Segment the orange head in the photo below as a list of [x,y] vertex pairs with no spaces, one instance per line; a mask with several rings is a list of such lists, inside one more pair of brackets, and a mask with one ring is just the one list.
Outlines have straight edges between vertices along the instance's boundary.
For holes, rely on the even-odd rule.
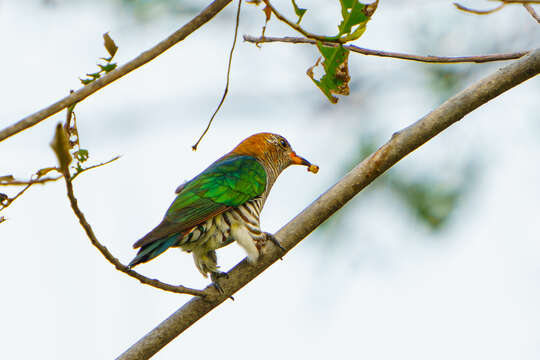
[[312,164],[305,159],[297,155],[292,149],[288,141],[281,135],[270,133],[259,133],[251,136],[244,140],[230,152],[236,155],[247,155],[252,156],[260,161],[264,166],[269,167],[280,172],[290,165],[303,165],[308,167],[308,171],[315,173],[318,171],[318,166]]

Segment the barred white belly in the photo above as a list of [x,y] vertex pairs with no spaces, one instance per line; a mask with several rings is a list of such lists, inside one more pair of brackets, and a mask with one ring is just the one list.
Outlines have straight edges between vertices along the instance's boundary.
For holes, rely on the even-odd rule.
[[261,242],[265,240],[265,235],[260,229],[259,216],[262,203],[262,198],[256,198],[216,216],[208,220],[204,223],[196,227],[188,234],[181,239],[178,245],[185,251],[193,253],[195,263],[200,272],[206,277],[208,273],[218,273],[219,271],[215,250],[225,246],[235,241],[246,251],[248,259],[252,264],[257,262],[259,255],[259,251],[257,247],[257,242]]

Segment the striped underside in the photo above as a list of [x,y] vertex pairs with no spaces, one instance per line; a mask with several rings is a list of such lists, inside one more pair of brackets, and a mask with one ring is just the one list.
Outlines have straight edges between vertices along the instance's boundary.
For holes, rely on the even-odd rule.
[[247,252],[248,260],[253,263],[257,261],[259,254],[257,244],[265,239],[265,235],[260,229],[259,217],[263,202],[262,198],[258,197],[236,207],[234,207],[210,219],[196,227],[173,246],[177,246],[185,251],[193,253],[195,263],[200,272],[206,277],[208,273],[215,273],[219,272],[215,250],[225,246],[235,241]]

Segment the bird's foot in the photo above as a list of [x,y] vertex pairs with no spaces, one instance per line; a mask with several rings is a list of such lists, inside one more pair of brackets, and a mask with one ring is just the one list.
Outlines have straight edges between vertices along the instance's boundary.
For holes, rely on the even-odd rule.
[[[281,245],[279,241],[273,234],[267,233],[265,231],[266,240],[270,240],[275,246],[279,247],[282,251],[282,252],[286,252],[286,249]],[[283,260],[281,257],[279,258],[282,260]]]
[[229,275],[225,272],[212,272],[210,276],[211,280],[213,281],[213,285],[220,294],[222,294],[225,292],[219,283],[219,279],[224,277],[228,279]]

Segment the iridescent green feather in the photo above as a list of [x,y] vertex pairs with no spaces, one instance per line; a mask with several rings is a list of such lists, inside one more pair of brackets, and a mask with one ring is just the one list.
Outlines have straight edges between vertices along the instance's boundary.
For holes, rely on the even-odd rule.
[[217,161],[186,185],[179,194],[166,213],[166,219],[172,222],[181,223],[190,223],[206,217],[222,207],[236,207],[255,197],[259,196],[264,192],[266,185],[266,172],[263,167],[255,158],[248,156],[235,156]]
[[142,247],[137,257],[130,265],[133,266],[141,262],[145,262],[160,254],[167,248],[176,245],[170,240],[175,237],[179,242],[183,233],[232,207],[238,206],[262,194],[266,187],[267,177],[265,169],[254,157],[231,155],[217,161],[185,185],[167,211],[164,219],[158,226],[141,239],[135,243],[134,247]]

